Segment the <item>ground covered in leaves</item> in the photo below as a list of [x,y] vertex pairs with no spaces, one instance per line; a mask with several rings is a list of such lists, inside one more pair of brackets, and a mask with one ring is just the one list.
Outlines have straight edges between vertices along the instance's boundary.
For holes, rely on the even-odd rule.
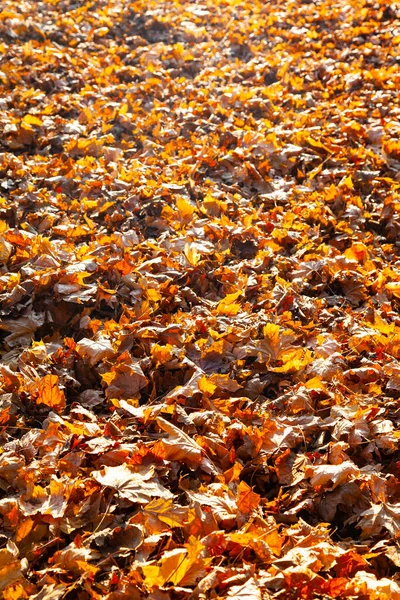
[[400,276],[399,7],[384,0],[251,1],[221,0],[165,0],[29,1],[5,0],[0,13],[0,425],[0,593],[3,600],[115,600],[352,598],[362,600],[400,597]]

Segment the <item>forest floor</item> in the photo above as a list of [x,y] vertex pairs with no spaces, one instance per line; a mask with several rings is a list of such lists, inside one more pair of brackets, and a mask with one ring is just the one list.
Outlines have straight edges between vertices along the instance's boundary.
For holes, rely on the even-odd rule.
[[5,600],[145,600],[349,598],[359,600],[400,599],[400,72],[400,8],[383,0],[250,1],[226,0],[160,0],[32,1],[5,0],[0,15],[0,597]]

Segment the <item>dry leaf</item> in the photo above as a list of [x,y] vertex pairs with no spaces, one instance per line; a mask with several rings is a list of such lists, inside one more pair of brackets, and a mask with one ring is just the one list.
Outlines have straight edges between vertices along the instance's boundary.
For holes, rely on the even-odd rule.
[[135,503],[146,504],[154,497],[159,497],[168,500],[174,496],[164,486],[160,484],[151,467],[138,472],[124,464],[116,467],[110,467],[106,466],[103,470],[93,472],[92,477],[102,485],[113,488],[120,497]]
[[80,340],[76,347],[76,351],[80,356],[89,360],[89,364],[94,365],[103,359],[112,357],[115,353],[112,347],[110,340],[106,338],[99,337],[95,340],[91,340],[87,338],[84,338]]
[[37,402],[42,403],[60,413],[66,406],[66,402],[64,393],[59,386],[59,377],[56,375],[47,375],[42,379],[41,379],[38,385],[38,391]]

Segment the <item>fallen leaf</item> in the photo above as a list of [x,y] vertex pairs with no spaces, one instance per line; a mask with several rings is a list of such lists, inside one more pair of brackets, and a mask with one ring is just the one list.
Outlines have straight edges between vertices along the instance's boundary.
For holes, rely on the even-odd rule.
[[107,466],[102,470],[93,472],[92,477],[102,485],[113,488],[120,497],[128,500],[134,503],[147,504],[154,497],[158,497],[167,500],[173,497],[173,494],[160,484],[154,473],[154,469],[150,467],[141,471],[136,471],[125,464],[114,467]]
[[352,461],[345,461],[337,465],[321,465],[307,468],[306,475],[311,477],[310,483],[314,486],[328,485],[333,490],[338,486],[347,482],[351,479],[359,476],[360,471]]
[[60,413],[66,406],[66,401],[64,393],[59,386],[59,377],[56,375],[47,375],[42,379],[41,379],[38,385],[38,391],[37,402],[42,403]]
[[163,418],[161,417],[157,417],[157,423],[162,430],[168,434],[168,437],[161,440],[161,443],[165,453],[166,458],[169,460],[188,462],[190,464],[200,465],[202,460],[203,452],[202,448],[186,434],[177,427]]
[[95,340],[93,340],[86,338],[81,339],[76,346],[76,351],[82,358],[86,358],[89,360],[89,364],[93,366],[102,360],[114,356],[115,352],[109,339],[103,337],[99,337]]

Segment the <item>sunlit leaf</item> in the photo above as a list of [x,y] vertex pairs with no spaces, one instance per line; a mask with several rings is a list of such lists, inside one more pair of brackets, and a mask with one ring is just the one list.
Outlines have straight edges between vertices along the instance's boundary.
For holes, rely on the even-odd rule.
[[38,385],[38,391],[37,402],[42,403],[59,412],[65,408],[66,404],[65,396],[64,392],[60,389],[59,378],[57,375],[47,375],[42,379],[41,379]]

